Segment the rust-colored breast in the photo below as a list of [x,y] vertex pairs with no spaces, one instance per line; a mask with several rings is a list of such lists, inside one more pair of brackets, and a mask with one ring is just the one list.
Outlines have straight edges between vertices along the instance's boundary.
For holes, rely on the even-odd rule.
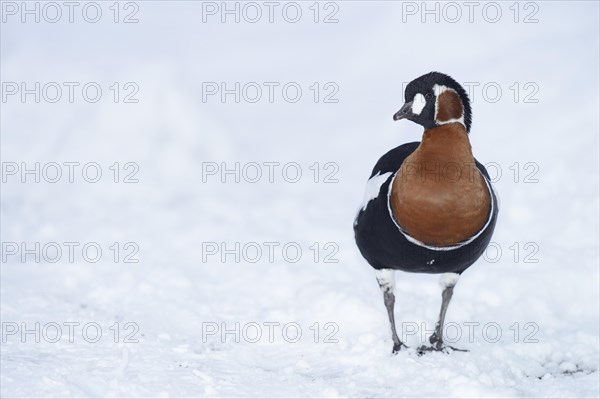
[[476,167],[467,134],[463,126],[457,122],[427,130],[424,134],[422,144],[404,162],[398,171],[394,180],[390,199],[392,212],[396,221],[409,235],[426,244],[436,246],[449,246],[465,240],[476,234],[486,223],[490,207],[490,195],[487,185]]

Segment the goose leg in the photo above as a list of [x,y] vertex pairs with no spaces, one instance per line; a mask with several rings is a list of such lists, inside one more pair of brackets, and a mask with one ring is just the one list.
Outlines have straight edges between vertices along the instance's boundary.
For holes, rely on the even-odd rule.
[[423,353],[426,351],[443,351],[447,349],[450,349],[458,351],[467,351],[444,345],[443,340],[443,327],[448,306],[453,294],[453,290],[458,280],[459,274],[455,273],[444,273],[440,279],[440,284],[443,288],[442,297],[442,303],[439,316],[439,319],[436,325],[434,333],[430,336],[429,341],[432,345],[431,347],[427,347],[423,346],[419,348],[419,353]]
[[393,348],[392,353],[397,353],[401,348],[406,346],[398,337],[395,324],[394,310],[395,298],[394,292],[395,290],[395,270],[391,269],[381,269],[376,271],[376,277],[379,285],[382,292],[391,328],[393,343]]

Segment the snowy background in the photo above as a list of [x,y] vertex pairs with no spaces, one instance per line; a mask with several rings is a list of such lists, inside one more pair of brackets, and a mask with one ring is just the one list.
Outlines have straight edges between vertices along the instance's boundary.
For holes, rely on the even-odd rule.
[[[69,23],[69,9],[58,2],[63,17],[55,24],[56,10],[41,2],[39,24],[31,14],[21,23],[22,2],[2,2],[1,49],[1,151],[3,178],[1,189],[1,395],[9,397],[599,397],[599,6],[597,2],[478,3],[471,16],[465,4],[426,3],[435,14],[426,14],[422,2],[297,2],[302,12],[298,22],[290,23],[297,7],[279,1],[269,22],[269,6],[257,2],[263,17],[255,24],[256,8],[239,2],[240,22],[231,14],[221,23],[222,2],[154,1],[128,3],[98,2],[103,13],[96,24],[81,17],[86,2],[79,3]],[[382,154],[399,144],[420,139],[421,127],[391,119],[403,102],[403,84],[431,70],[441,71],[472,87],[474,118],[471,138],[476,158],[492,167],[502,204],[492,249],[460,279],[447,315],[447,334],[470,353],[416,355],[414,348],[424,343],[437,318],[441,297],[437,276],[397,274],[397,321],[411,349],[392,357],[387,317],[373,273],[354,246],[352,224],[371,167]],[[224,82],[229,89],[255,81],[264,90],[258,101],[252,84],[236,103],[234,94],[209,96],[206,90]],[[91,81],[103,88],[101,98],[93,104],[84,99],[80,88]],[[103,174],[96,184],[82,178],[82,165],[95,162]],[[221,165],[232,170],[237,162],[245,172],[237,183],[233,174],[221,176]],[[21,83],[33,90],[40,81],[40,102],[31,93],[21,100]],[[293,87],[284,97],[281,87],[291,82],[303,92],[296,103]],[[71,184],[65,162],[79,162]],[[221,243],[241,256],[213,253]],[[270,183],[266,162],[280,162]],[[35,168],[39,161],[40,182],[22,170]],[[51,184],[56,172],[53,162],[61,165],[62,179]],[[261,165],[262,178],[254,184],[255,163]],[[73,103],[64,82],[75,82]],[[71,261],[65,241],[77,243]],[[272,103],[265,82],[275,82]],[[103,255],[93,264],[94,247],[100,247]],[[62,97],[54,104],[56,84],[62,87]],[[90,242],[92,247],[86,260],[81,249]],[[216,175],[203,174],[216,164],[220,170]],[[94,18],[95,7],[87,5],[87,18]],[[272,260],[265,242],[274,248]]]

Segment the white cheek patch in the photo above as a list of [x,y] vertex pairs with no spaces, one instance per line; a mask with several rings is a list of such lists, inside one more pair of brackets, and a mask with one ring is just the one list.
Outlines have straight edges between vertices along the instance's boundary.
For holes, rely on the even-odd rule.
[[424,108],[426,104],[426,100],[424,96],[422,94],[418,93],[417,93],[414,98],[413,100],[412,109],[411,109],[413,114],[418,115],[419,115]]

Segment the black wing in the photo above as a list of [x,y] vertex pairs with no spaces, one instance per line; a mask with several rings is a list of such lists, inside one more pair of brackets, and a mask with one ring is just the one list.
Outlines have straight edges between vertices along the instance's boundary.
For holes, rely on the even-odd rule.
[[389,172],[395,173],[400,167],[404,161],[420,144],[420,142],[412,142],[404,144],[393,149],[388,152],[381,157],[373,168],[370,178],[376,175],[377,173],[382,174]]

